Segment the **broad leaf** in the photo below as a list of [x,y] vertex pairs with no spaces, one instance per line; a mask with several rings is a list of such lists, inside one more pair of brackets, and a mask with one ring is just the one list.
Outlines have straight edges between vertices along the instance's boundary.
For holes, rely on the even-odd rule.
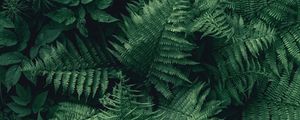
[[17,65],[13,65],[15,66],[12,66],[7,70],[5,78],[5,84],[7,88],[8,92],[12,86],[16,85],[19,80],[21,76],[21,74],[20,67]]
[[46,100],[48,93],[48,91],[40,93],[38,96],[36,96],[32,105],[32,109],[34,113],[36,113],[40,111]]
[[52,23],[48,24],[42,28],[37,37],[35,43],[38,46],[45,45],[45,44],[53,42],[61,33],[63,30],[63,26],[60,25],[55,23]]
[[0,28],[0,47],[3,46],[12,46],[17,44],[17,41],[16,34],[14,33],[9,30],[2,28]]
[[93,1],[94,0],[81,0],[82,5],[83,4],[87,4]]
[[112,0],[97,0],[96,3],[97,7],[100,9],[105,9],[109,7],[112,3]]
[[74,15],[73,11],[67,8],[63,8],[56,10],[47,14],[47,16],[53,20],[54,21],[59,22],[57,23],[62,23],[66,25],[69,25],[75,22],[76,19]]
[[31,109],[30,108],[18,105],[15,103],[10,103],[6,105],[13,111],[18,114],[19,117],[23,117],[31,114]]
[[1,54],[0,55],[0,65],[9,65],[19,63],[25,58],[22,53],[18,52],[9,52]]
[[99,22],[109,23],[114,22],[119,20],[115,18],[109,14],[104,11],[100,10],[96,8],[91,8],[89,9],[88,10],[88,11],[90,14],[93,20],[95,20]]

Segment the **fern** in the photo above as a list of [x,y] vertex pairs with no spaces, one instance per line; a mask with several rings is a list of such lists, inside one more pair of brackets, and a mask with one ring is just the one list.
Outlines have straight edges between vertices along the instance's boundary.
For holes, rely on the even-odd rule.
[[297,44],[298,43],[300,42],[299,35],[300,35],[299,30],[299,25],[294,25],[296,26],[289,27],[285,29],[282,33],[283,34],[280,34],[282,42],[283,40],[284,45],[291,56],[298,62],[300,62],[300,53],[299,55],[300,51],[299,48]]
[[169,104],[160,106],[162,107],[158,111],[158,113],[161,113],[159,117],[158,117],[154,119],[167,120],[210,120],[217,119],[217,118],[213,116],[217,114],[220,112],[221,106],[221,102],[216,100],[208,101],[207,97],[209,93],[209,89],[205,89],[205,84],[203,83],[197,83],[190,88],[188,89],[180,90]]
[[299,111],[299,95],[298,93],[300,88],[299,87],[299,78],[300,72],[298,67],[294,68],[290,63],[289,67],[289,71],[283,71],[279,68],[278,68],[280,72],[281,73],[279,77],[274,77],[272,82],[271,83],[266,89],[267,90],[261,90],[261,91],[257,96],[255,100],[248,105],[244,113],[243,112],[243,117],[245,120],[252,119],[272,119],[276,120],[283,119],[299,119],[299,116],[297,115]]
[[107,94],[107,95],[100,99],[100,104],[104,105],[104,109],[99,110],[97,109],[82,105],[75,104],[71,103],[64,103],[60,104],[58,108],[55,112],[52,118],[53,120],[57,120],[65,119],[69,120],[73,119],[80,120],[145,120],[150,119],[153,114],[154,116],[154,113],[151,108],[152,104],[149,102],[138,102],[143,96],[140,95],[137,90],[132,89],[133,85],[127,85],[125,78],[119,72],[117,77],[121,80],[120,81],[114,88],[111,94]]
[[96,114],[99,110],[96,109],[88,106],[74,103],[67,102],[63,102],[58,104],[53,115],[50,120],[86,120],[90,118],[92,116]]
[[203,37],[208,35],[212,36],[216,38],[222,38],[224,37],[229,39],[232,35],[232,29],[227,20],[228,18],[222,9],[218,8],[210,10],[209,10],[201,15],[200,17],[196,18],[192,24],[190,26],[190,31],[194,32],[197,31],[203,32]]
[[125,20],[125,32],[127,36],[128,40],[121,39],[121,41],[124,45],[121,46],[117,44],[113,43],[116,52],[112,51],[118,59],[124,64],[136,71],[142,72],[146,75],[148,79],[155,87],[159,91],[166,97],[169,98],[171,97],[171,92],[169,88],[169,83],[172,83],[176,85],[181,85],[185,82],[190,82],[188,78],[182,71],[178,69],[175,65],[193,65],[197,63],[186,58],[192,54],[186,53],[194,48],[194,45],[187,40],[185,38],[184,32],[186,31],[185,26],[189,22],[191,17],[189,14],[190,5],[191,3],[187,0],[181,0],[179,1],[155,1],[149,2],[149,5],[144,6],[143,10],[143,14],[131,12],[132,16],[132,20]]
[[107,61],[105,57],[102,52],[101,52],[99,47],[93,47],[92,44],[87,42],[87,44],[83,43],[78,37],[77,41],[79,50],[78,52],[73,45],[70,45],[71,50],[67,50],[61,43],[57,43],[57,46],[42,50],[39,58],[33,61],[29,61],[24,63],[23,67],[23,71],[26,72],[28,77],[31,78],[41,75],[46,76],[46,85],[53,84],[55,91],[62,90],[62,93],[67,94],[65,93],[72,94],[77,93],[78,99],[84,94],[86,98],[95,96],[98,91],[103,95],[108,85],[108,78],[113,77],[115,70],[112,68],[104,67],[108,65],[102,61]]

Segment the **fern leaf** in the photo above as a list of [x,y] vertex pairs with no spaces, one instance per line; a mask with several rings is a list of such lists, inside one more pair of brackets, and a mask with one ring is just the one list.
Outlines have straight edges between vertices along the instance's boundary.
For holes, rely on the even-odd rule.
[[53,48],[43,50],[39,58],[34,61],[29,61],[24,63],[23,67],[23,71],[28,73],[33,76],[37,76],[41,75],[46,76],[46,85],[53,84],[55,92],[62,89],[63,94],[73,94],[76,92],[78,99],[83,95],[87,98],[91,96],[95,97],[96,93],[99,92],[103,95],[107,88],[108,84],[108,79],[111,69],[112,68],[101,67],[104,63],[99,61],[103,60],[102,59],[96,50],[96,48],[92,48],[91,43],[89,47],[79,39],[77,39],[77,43],[79,43],[79,51],[71,50],[67,50],[62,44],[58,43],[56,47],[51,47]]
[[185,38],[186,25],[190,22],[192,17],[190,11],[191,3],[187,0],[171,1],[152,1],[143,7],[143,12],[140,14],[131,11],[131,20],[125,20],[125,32],[128,39],[124,41],[123,39],[119,42],[124,44],[120,45],[116,43],[112,43],[115,50],[111,52],[124,64],[136,71],[141,72],[146,75],[148,79],[165,97],[170,98],[171,94],[169,88],[169,83],[173,83],[180,85],[186,82],[190,82],[185,74],[174,65],[193,65],[198,64],[186,58],[191,55],[185,52],[191,51],[195,46],[187,40]]

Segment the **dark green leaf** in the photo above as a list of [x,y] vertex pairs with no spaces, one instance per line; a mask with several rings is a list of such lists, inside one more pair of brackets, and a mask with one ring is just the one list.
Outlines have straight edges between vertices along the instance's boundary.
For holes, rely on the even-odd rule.
[[32,105],[32,109],[34,113],[36,113],[40,111],[46,100],[48,93],[48,91],[40,93],[38,96],[36,96]]
[[41,115],[39,111],[38,113],[37,120],[43,120],[42,116]]
[[16,31],[18,38],[19,42],[20,40],[18,48],[19,52],[20,51],[26,48],[27,46],[27,42],[29,41],[30,37],[30,30],[28,25],[27,22],[23,21],[25,20],[19,19],[18,20],[16,23]]
[[12,86],[16,85],[19,80],[21,76],[21,74],[20,67],[17,65],[13,65],[15,66],[12,66],[7,70],[5,78],[5,84],[7,88],[8,92]]
[[82,5],[83,4],[87,4],[93,1],[94,0],[81,0]]
[[17,44],[17,38],[15,33],[14,33],[9,30],[2,28],[0,28],[0,46],[12,46]]
[[74,0],[52,0],[62,4],[68,4],[72,1]]
[[11,96],[12,100],[17,104],[22,106],[26,106],[30,101],[27,100],[21,97],[15,96]]
[[[25,88],[19,84],[16,85],[16,90],[17,96],[23,100],[26,105],[31,101],[31,92],[29,87]],[[21,103],[20,105],[22,105]]]
[[114,22],[119,20],[115,18],[110,15],[104,11],[94,8],[89,8],[91,9],[88,9],[91,16],[93,20],[95,20],[99,22],[109,23]]
[[9,65],[19,63],[25,58],[22,53],[18,52],[6,52],[8,53],[1,54],[0,57],[0,65]]
[[56,10],[47,14],[47,16],[53,20],[54,21],[59,22],[57,23],[62,23],[66,25],[69,25],[75,22],[76,19],[74,15],[73,11],[67,8],[63,8]]
[[45,45],[45,44],[53,42],[61,33],[63,30],[63,26],[62,26],[59,24],[53,23],[49,23],[51,24],[48,24],[42,28],[42,29],[39,33],[36,39],[35,44],[38,46]]
[[18,114],[19,117],[23,117],[31,114],[31,109],[25,106],[21,106],[16,104],[17,103],[10,103],[6,105],[13,111]]
[[112,3],[112,0],[97,0],[96,3],[97,7],[100,9],[105,9],[109,7]]
[[3,14],[0,14],[0,27],[9,28],[14,28],[15,27],[12,21],[7,17]]
[[6,68],[2,66],[0,66],[0,84],[4,82],[5,78]]

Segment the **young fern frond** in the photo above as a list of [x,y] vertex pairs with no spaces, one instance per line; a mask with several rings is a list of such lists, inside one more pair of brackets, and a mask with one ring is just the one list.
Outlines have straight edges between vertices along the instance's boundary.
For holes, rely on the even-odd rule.
[[177,93],[173,100],[168,104],[166,105],[162,105],[158,111],[158,113],[162,113],[158,116],[154,117],[155,119],[166,120],[211,120],[218,119],[214,116],[217,114],[221,111],[221,102],[216,100],[208,100],[207,96],[209,95],[210,90],[205,88],[205,84],[203,83],[197,83],[190,88],[181,90]]
[[27,74],[28,77],[46,76],[46,85],[53,84],[55,92],[62,89],[62,93],[67,94],[77,94],[78,100],[83,95],[85,95],[85,98],[91,97],[95,97],[96,93],[99,92],[103,95],[108,85],[108,79],[114,75],[115,69],[108,67],[106,63],[101,62],[105,60],[103,54],[96,51],[97,47],[92,47],[83,42],[79,39],[76,41],[80,43],[78,47],[79,50],[77,51],[74,46],[70,45],[70,50],[67,50],[61,43],[57,43],[56,47],[52,47],[48,49],[42,49],[40,53],[40,57],[32,61],[28,61],[24,62],[22,70]]
[[171,0],[167,1],[155,1],[149,2],[149,4],[144,6],[142,15],[132,12],[131,20],[125,20],[125,27],[128,40],[122,40],[121,43],[125,44],[121,46],[113,42],[112,44],[116,50],[111,52],[124,64],[132,69],[141,73],[142,71],[147,77],[149,82],[153,84],[157,90],[161,92],[165,97],[170,98],[172,95],[169,87],[169,83],[172,83],[176,85],[182,85],[183,83],[190,82],[187,76],[181,70],[177,68],[177,65],[195,65],[197,63],[187,59],[192,54],[186,53],[196,46],[185,39],[186,24],[190,22],[191,15],[190,14],[191,4],[189,0],[184,0],[174,1]]

